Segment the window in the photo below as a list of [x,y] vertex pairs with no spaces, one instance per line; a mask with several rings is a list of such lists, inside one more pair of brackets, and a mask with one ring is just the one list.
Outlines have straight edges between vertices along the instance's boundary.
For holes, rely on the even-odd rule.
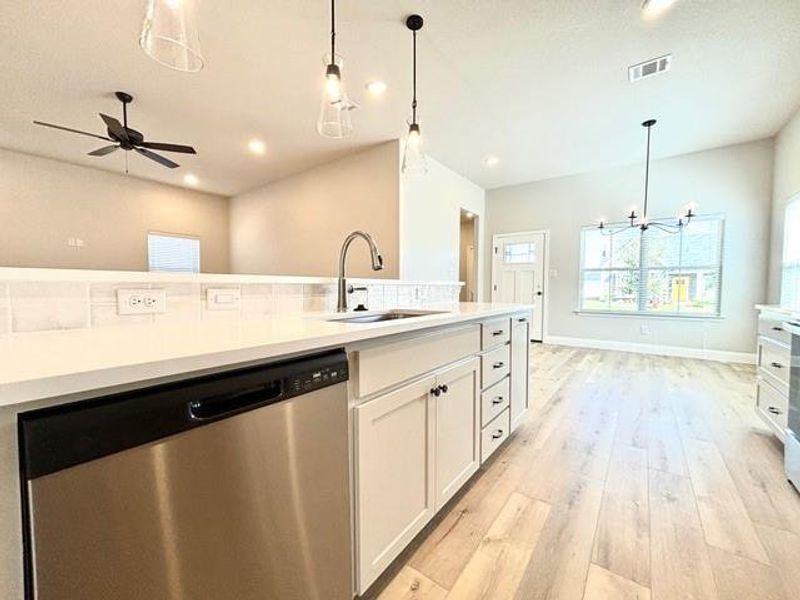
[[171,272],[183,272],[198,273],[200,269],[200,238],[173,234],[153,233],[148,233],[148,258],[150,271]]
[[503,259],[505,264],[523,264],[535,262],[536,252],[535,253],[536,243],[512,243],[504,245],[504,252]]
[[586,312],[607,312],[623,314],[648,314],[692,316],[719,316],[720,307],[724,218],[720,216],[694,218],[690,226],[673,235],[651,227],[644,235],[638,228],[626,229],[614,235],[608,235],[594,226],[582,229],[580,291],[580,310]]
[[781,285],[781,306],[795,310],[800,310],[800,198],[788,204],[785,212],[783,257]]

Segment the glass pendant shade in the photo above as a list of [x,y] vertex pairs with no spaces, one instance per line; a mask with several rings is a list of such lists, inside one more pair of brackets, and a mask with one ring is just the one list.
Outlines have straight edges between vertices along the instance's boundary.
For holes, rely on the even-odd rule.
[[422,138],[419,125],[415,123],[409,124],[409,131],[406,137],[402,163],[402,172],[409,175],[424,174],[428,172],[427,158],[424,151]]
[[195,0],[148,0],[145,17],[139,40],[140,45],[146,54],[159,63],[179,71],[196,72],[203,68],[204,62],[200,46],[195,10]]
[[352,135],[354,129],[351,116],[351,112],[354,107],[347,96],[342,76],[343,61],[337,55],[335,62],[331,61],[329,55],[324,58],[325,68],[323,90],[317,128],[319,134],[325,137],[336,139],[346,138]]

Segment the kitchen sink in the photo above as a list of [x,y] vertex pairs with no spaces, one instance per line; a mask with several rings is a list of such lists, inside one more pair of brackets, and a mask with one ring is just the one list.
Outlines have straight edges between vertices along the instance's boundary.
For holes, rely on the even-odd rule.
[[429,315],[439,314],[443,314],[447,311],[419,310],[392,309],[391,310],[358,315],[354,314],[346,316],[338,316],[327,320],[332,322],[353,323],[371,323],[413,318]]

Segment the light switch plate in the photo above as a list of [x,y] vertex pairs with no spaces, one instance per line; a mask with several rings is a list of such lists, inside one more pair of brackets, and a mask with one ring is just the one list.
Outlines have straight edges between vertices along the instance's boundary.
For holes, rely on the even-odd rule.
[[238,310],[240,306],[241,296],[241,292],[239,288],[208,288],[206,291],[206,308],[209,310]]
[[161,314],[166,313],[166,292],[162,289],[119,289],[117,292],[117,314],[122,315]]

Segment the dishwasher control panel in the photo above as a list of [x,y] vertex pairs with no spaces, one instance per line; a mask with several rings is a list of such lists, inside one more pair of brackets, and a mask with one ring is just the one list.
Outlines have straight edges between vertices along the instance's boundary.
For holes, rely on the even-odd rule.
[[346,362],[335,366],[328,366],[299,374],[288,379],[287,389],[293,394],[299,393],[303,393],[326,387],[330,385],[347,381],[348,377],[348,370]]

